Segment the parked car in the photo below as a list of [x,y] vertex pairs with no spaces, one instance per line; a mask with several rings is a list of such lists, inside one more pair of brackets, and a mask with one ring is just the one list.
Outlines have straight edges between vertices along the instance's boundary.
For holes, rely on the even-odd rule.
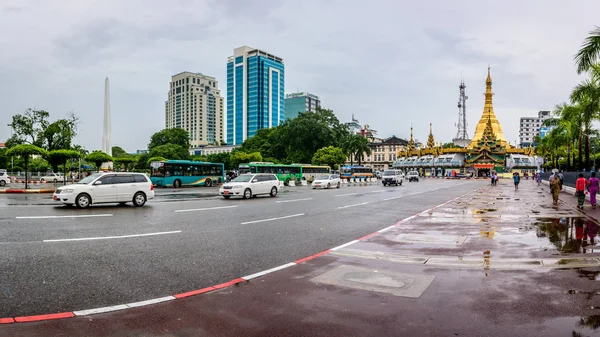
[[328,189],[333,187],[340,188],[341,184],[340,176],[336,174],[321,174],[323,175],[319,175],[313,180],[312,185],[312,189],[321,188],[326,188]]
[[93,204],[108,203],[114,203],[125,204],[130,201],[137,207],[143,206],[147,200],[154,198],[154,190],[153,185],[147,175],[140,173],[118,172],[102,172],[92,174],[76,183],[60,187],[54,192],[53,199],[67,205],[75,205],[79,208],[86,208]]
[[50,173],[40,178],[40,182],[51,182],[55,183],[60,182],[64,182],[65,180],[65,176],[60,174],[52,173]]
[[414,181],[418,182],[419,180],[419,173],[416,171],[409,171],[407,175],[406,174],[406,179],[410,182]]
[[403,172],[400,170],[385,170],[383,173],[382,178],[382,182],[383,186],[391,186],[393,183],[395,186],[402,185],[404,177]]
[[5,186],[5,185],[10,183],[11,182],[10,177],[9,177],[7,172],[6,171],[2,171],[1,173],[0,171],[0,186]]
[[249,174],[244,174],[237,177],[230,182],[225,183],[220,187],[219,192],[226,200],[234,196],[240,196],[245,199],[247,199],[257,195],[266,194],[272,197],[276,196],[280,187],[280,182],[275,174],[257,174],[247,173]]
[[382,172],[377,170],[377,171],[374,172],[375,177],[378,179],[382,179]]

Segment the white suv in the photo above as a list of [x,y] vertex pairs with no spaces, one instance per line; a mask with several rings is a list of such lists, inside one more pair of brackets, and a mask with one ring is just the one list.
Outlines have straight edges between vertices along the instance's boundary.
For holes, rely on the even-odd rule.
[[280,183],[275,174],[243,174],[229,182],[224,184],[219,190],[219,194],[228,199],[233,196],[240,196],[245,199],[262,194],[269,194],[272,198],[276,196],[280,187]]
[[395,186],[402,185],[404,176],[402,171],[400,170],[395,170],[391,169],[393,170],[385,170],[383,173],[382,178],[382,182],[383,186],[391,186],[393,183]]
[[409,171],[406,177],[407,178],[409,182],[415,181],[418,182],[419,180],[419,175],[418,171]]
[[10,177],[9,177],[7,172],[6,171],[2,171],[1,173],[0,171],[0,186],[5,186],[5,185],[10,183],[11,182]]
[[54,200],[70,206],[74,204],[79,208],[86,208],[93,204],[106,203],[115,203],[124,204],[131,201],[136,207],[140,207],[144,205],[148,199],[154,199],[154,193],[153,185],[148,177],[144,174],[140,173],[118,172],[104,172],[100,173],[95,173],[85,178],[74,184],[63,186],[57,189],[53,196]]

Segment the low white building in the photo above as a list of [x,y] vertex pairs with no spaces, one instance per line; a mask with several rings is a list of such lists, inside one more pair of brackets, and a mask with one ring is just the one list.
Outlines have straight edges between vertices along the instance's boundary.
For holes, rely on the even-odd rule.
[[239,146],[230,145],[222,146],[212,146],[208,145],[202,147],[194,148],[190,149],[190,154],[194,156],[199,155],[204,155],[204,156],[212,154],[225,153],[231,153],[234,148],[239,147]]

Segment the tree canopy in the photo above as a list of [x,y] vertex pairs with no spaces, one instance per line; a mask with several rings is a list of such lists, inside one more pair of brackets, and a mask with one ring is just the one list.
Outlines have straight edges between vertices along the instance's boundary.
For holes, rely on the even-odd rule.
[[235,168],[239,167],[239,164],[244,163],[254,162],[258,162],[262,161],[262,157],[261,153],[257,152],[248,153],[241,151],[233,151],[230,156],[230,161],[231,165]]
[[111,149],[112,155],[114,158],[118,158],[125,157],[129,156],[129,155],[125,150],[118,146],[113,146]]
[[41,156],[45,155],[47,153],[44,149],[32,144],[21,144],[10,148],[6,152],[6,156],[18,156],[22,158],[24,162],[25,168],[25,179],[26,183],[25,188],[28,189],[28,181],[27,174],[29,167],[29,162],[30,156],[36,155]]
[[94,163],[95,167],[99,170],[102,164],[103,163],[108,162],[112,162],[113,158],[109,155],[104,152],[97,150],[96,150],[87,155],[85,158],[86,161]]
[[341,148],[330,146],[324,147],[318,150],[314,155],[312,159],[312,163],[316,165],[328,165],[334,170],[338,164],[343,164],[346,160],[346,156]]
[[148,148],[151,152],[155,147],[171,144],[177,145],[183,147],[187,152],[190,146],[189,141],[189,135],[187,131],[183,129],[179,128],[171,128],[167,129],[164,129],[160,131],[153,134],[148,145]]
[[72,141],[76,134],[79,119],[74,113],[70,113],[67,118],[57,120],[53,122],[49,122],[49,112],[42,110],[37,110],[29,109],[22,114],[17,114],[13,116],[11,125],[14,131],[13,135],[7,142],[7,147],[12,147],[19,144],[32,144],[45,149],[49,151],[59,149],[69,149],[72,145]]
[[163,157],[168,159],[177,160],[182,160],[189,159],[190,155],[188,149],[176,144],[172,143],[168,143],[163,145],[159,145],[155,147],[150,150],[150,157]]

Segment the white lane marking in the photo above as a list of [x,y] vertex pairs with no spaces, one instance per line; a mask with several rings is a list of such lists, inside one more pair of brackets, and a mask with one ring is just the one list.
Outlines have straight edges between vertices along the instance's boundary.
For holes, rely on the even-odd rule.
[[343,194],[335,195],[335,197],[347,196],[356,195],[360,193],[349,193],[347,194]]
[[165,297],[157,298],[144,301],[136,302],[125,304],[128,308],[140,307],[143,306],[172,300],[176,300],[174,296],[167,296]]
[[276,201],[276,203],[285,203],[289,202],[300,201],[313,200],[313,198],[304,198],[300,199],[288,200]]
[[406,196],[403,195],[401,196],[392,197],[384,199],[383,200],[383,201],[387,201],[396,199],[401,198]]
[[296,214],[287,216],[271,218],[267,219],[257,220],[245,222],[241,223],[242,225],[247,224],[257,223],[271,221],[277,220],[284,219],[301,216],[306,215],[303,213],[299,213],[301,214]]
[[356,243],[360,241],[358,240],[354,240],[350,242],[344,244],[331,249],[329,250],[334,251],[335,251],[346,247]]
[[380,233],[382,233],[390,230],[396,227],[396,225],[392,225],[390,226],[385,228],[378,231]]
[[297,265],[294,261],[290,263],[286,264],[276,267],[266,270],[253,274],[246,276],[245,276],[241,278],[247,281],[264,275],[277,271],[293,266]]
[[362,202],[364,203],[360,203],[351,205],[341,206],[337,208],[340,209],[341,209],[357,206],[369,204],[369,202]]
[[19,216],[14,218],[19,219],[48,219],[67,218],[76,218],[97,217],[110,217],[114,215],[112,214],[91,214],[89,215],[75,215],[55,216]]
[[368,192],[370,193],[375,193],[387,191],[388,190],[377,190],[373,191]]
[[118,236],[96,237],[81,238],[63,239],[55,239],[43,240],[43,242],[54,242],[77,241],[96,240],[113,239],[130,238],[135,237],[152,236],[159,235],[172,234],[181,233],[181,229],[176,231],[160,232],[151,233],[137,234]]
[[77,316],[93,315],[94,314],[103,313],[121,310],[127,309],[129,308],[128,306],[123,304],[124,305],[119,305],[104,307],[92,309],[75,311],[73,313]]
[[212,210],[221,209],[234,208],[239,207],[236,205],[232,205],[234,206],[226,206],[212,207],[206,208],[190,209],[176,210],[173,212],[188,212],[199,211]]

